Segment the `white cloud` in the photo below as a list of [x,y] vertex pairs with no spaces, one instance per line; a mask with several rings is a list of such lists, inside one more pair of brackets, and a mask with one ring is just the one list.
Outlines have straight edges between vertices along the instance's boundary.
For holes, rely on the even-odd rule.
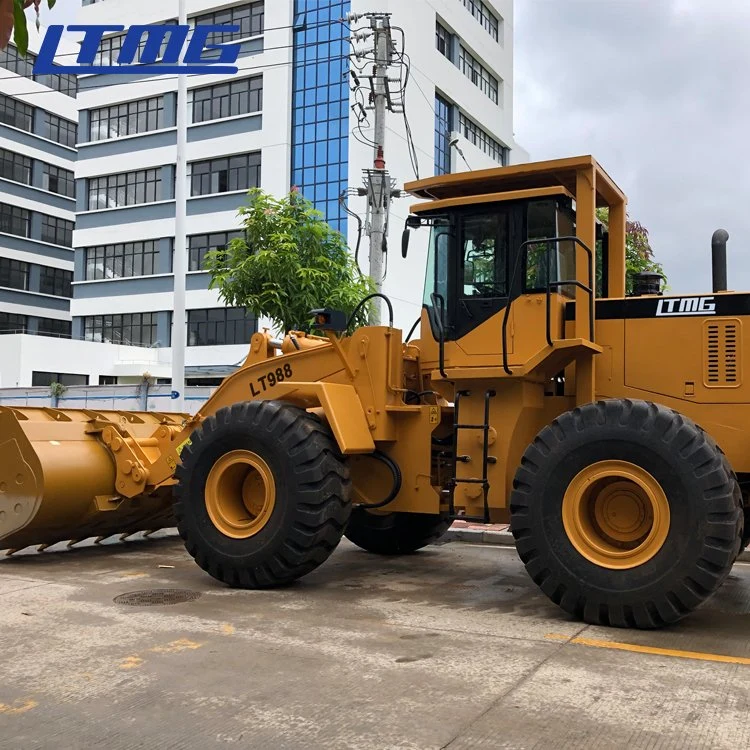
[[535,160],[591,152],[630,197],[630,213],[651,231],[652,244],[676,291],[702,291],[710,286],[710,238],[714,229],[723,225],[729,232],[730,286],[750,290],[750,255],[744,250],[750,236],[750,179],[747,174],[746,140],[750,127],[750,98],[746,96],[750,65],[750,47],[747,43],[750,3],[728,0],[715,4],[699,0],[646,1],[640,0],[521,0],[516,5],[516,134]]

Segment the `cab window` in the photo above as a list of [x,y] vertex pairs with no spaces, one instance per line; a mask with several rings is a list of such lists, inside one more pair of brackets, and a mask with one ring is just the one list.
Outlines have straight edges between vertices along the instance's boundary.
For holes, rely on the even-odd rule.
[[[524,291],[529,292],[546,291],[548,282],[575,279],[575,244],[571,241],[554,243],[534,243],[527,245],[525,264],[526,269]],[[575,224],[572,209],[561,206],[554,200],[530,202],[527,209],[527,240],[544,239],[575,235]],[[574,296],[574,287],[567,286],[554,290],[566,296]]]
[[462,221],[462,297],[467,298],[485,298],[508,297],[508,283],[507,279],[509,242],[508,233],[508,215],[504,212],[491,213],[464,217]]

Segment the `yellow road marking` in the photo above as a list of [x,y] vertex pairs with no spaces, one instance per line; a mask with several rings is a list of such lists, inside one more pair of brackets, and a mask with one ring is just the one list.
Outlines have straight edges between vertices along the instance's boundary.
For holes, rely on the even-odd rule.
[[552,633],[545,636],[546,639],[567,641],[572,644],[598,648],[617,650],[676,658],[736,664],[750,665],[750,658],[718,654],[645,646],[614,641],[600,640],[582,637],[570,637],[565,635]]
[[221,626],[222,633],[226,635],[233,635],[235,632],[235,627],[229,623],[223,623]]
[[125,670],[129,670],[134,669],[140,667],[143,663],[143,659],[137,655],[133,655],[125,658],[120,665],[120,669]]
[[[148,649],[148,653],[165,654],[176,653],[188,650],[195,650],[201,648],[204,644],[196,642],[186,638],[181,638],[162,646],[158,646]],[[144,664],[145,660],[140,656],[136,654],[127,657],[122,660],[120,664],[120,669],[125,670],[130,670],[138,668]]]
[[155,653],[175,653],[187,650],[195,650],[201,648],[203,644],[192,641],[186,638],[183,638],[172,642],[164,646],[160,646],[149,649],[150,652]]
[[31,699],[27,699],[24,701],[17,700],[11,706],[0,702],[0,714],[17,715],[22,714],[37,707],[38,703]]

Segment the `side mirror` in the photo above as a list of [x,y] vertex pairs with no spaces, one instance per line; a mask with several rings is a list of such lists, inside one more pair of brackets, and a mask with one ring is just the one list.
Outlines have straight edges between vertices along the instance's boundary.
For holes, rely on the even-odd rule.
[[410,215],[406,218],[404,231],[402,237],[402,258],[406,258],[408,253],[408,249],[410,237],[410,229],[419,229],[422,225],[422,222],[419,216],[414,215]]
[[474,283],[475,277],[475,265],[473,260],[469,260],[467,259],[464,264],[464,271],[463,275],[464,279],[464,285],[470,285]]

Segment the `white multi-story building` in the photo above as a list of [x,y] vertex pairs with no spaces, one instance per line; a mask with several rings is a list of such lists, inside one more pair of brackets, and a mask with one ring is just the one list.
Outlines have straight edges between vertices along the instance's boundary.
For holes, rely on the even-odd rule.
[[[359,139],[368,136],[368,122],[357,132],[365,76],[351,76],[349,27],[339,22],[350,13],[390,12],[395,40],[404,35],[410,67],[405,119],[400,113],[388,115],[385,160],[398,185],[416,178],[407,146],[406,119],[410,126],[420,176],[525,161],[513,138],[513,97],[512,0],[256,0],[241,2],[187,0],[189,24],[240,25],[241,32],[218,40],[240,43],[239,74],[189,76],[188,161],[188,183],[187,382],[207,384],[246,355],[248,341],[259,322],[223,304],[200,265],[207,250],[221,247],[239,232],[237,210],[253,186],[281,196],[296,185],[355,246],[359,227],[339,200],[343,192],[363,185],[362,170],[373,167],[373,150]],[[90,364],[106,383],[140,375],[143,370],[168,378],[172,314],[176,139],[176,77],[103,74],[80,78],[75,271],[71,309],[73,339],[108,343]],[[397,325],[408,328],[420,312],[425,253],[415,242],[406,262],[397,250],[410,199],[394,202],[390,218],[392,252],[383,291],[394,301]],[[81,24],[132,24],[175,23],[178,0],[85,0],[78,19]],[[124,34],[107,35],[100,46],[100,61],[115,63]],[[365,197],[349,196],[348,210],[365,218]],[[358,258],[367,270],[368,242],[364,237]]]
[[70,302],[74,255],[72,242],[75,214],[74,164],[77,123],[76,79],[69,75],[33,75],[33,65],[41,37],[30,23],[29,53],[23,58],[12,44],[0,53],[0,335],[0,385],[32,384],[43,385],[59,379],[58,362],[51,368],[47,359],[40,357],[21,378],[18,372],[16,351],[22,338],[40,351],[57,343],[40,337],[71,338]]

